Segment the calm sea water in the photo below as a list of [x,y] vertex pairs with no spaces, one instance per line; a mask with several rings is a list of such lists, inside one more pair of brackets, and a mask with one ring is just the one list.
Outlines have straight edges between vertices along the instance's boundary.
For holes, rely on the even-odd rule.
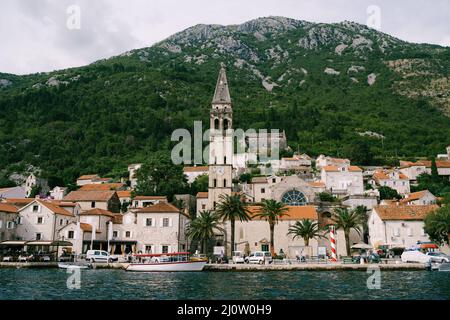
[[171,299],[322,299],[438,299],[450,300],[450,272],[412,271],[385,271],[381,273],[381,289],[367,290],[367,278],[371,275],[360,271],[297,271],[275,272],[209,272],[187,273],[133,273],[120,270],[81,270],[81,289],[67,289],[67,280],[70,275],[65,270],[55,269],[30,270],[18,269],[0,269],[0,299]]

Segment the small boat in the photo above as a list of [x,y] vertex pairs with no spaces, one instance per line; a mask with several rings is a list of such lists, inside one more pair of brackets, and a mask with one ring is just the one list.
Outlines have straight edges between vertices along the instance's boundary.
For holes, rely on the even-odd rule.
[[86,264],[74,263],[64,263],[60,262],[59,264],[58,262],[58,267],[62,269],[86,269],[90,268],[90,265]]
[[156,254],[139,254],[133,255],[133,261],[126,266],[125,270],[128,271],[155,272],[163,272],[186,271],[202,271],[207,262],[206,260],[190,260],[188,252],[180,252],[176,253]]

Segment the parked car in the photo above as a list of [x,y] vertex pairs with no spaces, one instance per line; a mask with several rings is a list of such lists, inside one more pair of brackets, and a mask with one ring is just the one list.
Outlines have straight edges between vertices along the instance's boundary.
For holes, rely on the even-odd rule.
[[446,263],[450,262],[450,257],[441,252],[428,252],[425,254],[431,257],[431,262],[435,262]]
[[245,263],[250,264],[248,263],[259,264],[264,264],[266,260],[267,261],[270,263],[272,262],[272,257],[270,252],[264,251],[257,251],[250,253],[251,254],[247,257],[245,257]]
[[425,254],[419,251],[415,250],[411,250],[409,251],[404,251],[401,256],[401,258],[402,262],[406,262],[406,263],[410,262],[417,263],[429,263],[431,260],[431,256]]
[[93,262],[102,262],[109,263],[117,261],[119,259],[108,254],[108,252],[101,250],[88,250],[86,254],[86,261]]
[[232,254],[232,261],[234,264],[245,263],[245,256],[243,252],[241,251],[234,251]]

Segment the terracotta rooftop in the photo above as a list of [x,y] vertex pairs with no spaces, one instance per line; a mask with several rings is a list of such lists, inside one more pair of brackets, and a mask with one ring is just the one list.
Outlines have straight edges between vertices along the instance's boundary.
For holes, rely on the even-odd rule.
[[[400,163],[402,167],[422,166],[424,166],[427,168],[431,168],[432,161],[428,160],[421,160],[416,162],[406,161],[401,161]],[[438,160],[437,162],[436,160],[436,166],[439,168],[450,168],[450,160],[441,160],[443,161]]]
[[50,210],[56,214],[68,216],[74,216],[73,214],[61,207],[55,204],[48,201],[42,200],[36,200],[37,202],[46,207]]
[[113,218],[116,216],[111,212],[107,210],[96,208],[80,213],[80,215],[96,215],[107,216]]
[[430,213],[434,211],[440,207],[436,205],[381,205],[374,207],[374,209],[382,220],[422,220]]
[[13,213],[17,213],[18,211],[16,207],[10,204],[6,203],[4,203],[0,202],[0,212]]
[[167,197],[165,196],[137,196],[133,199],[136,200],[158,200],[167,202]]
[[253,183],[267,183],[267,177],[261,176],[263,177],[253,177],[251,181]]
[[9,199],[5,199],[2,201],[12,204],[20,204],[25,205],[34,201],[36,199],[32,198],[7,198]]
[[208,166],[191,166],[187,167],[184,167],[183,170],[185,172],[200,172],[207,171],[209,170]]
[[[315,207],[313,206],[288,206],[286,207],[290,210],[287,211],[285,216],[281,217],[280,220],[296,220],[309,219],[316,220],[318,219],[318,215]],[[259,206],[250,206],[248,207],[251,216],[255,216],[259,211],[261,207]],[[251,220],[258,220],[262,218],[256,217],[255,217]]]
[[321,181],[312,181],[314,182],[309,182],[308,184],[313,187],[325,187],[325,183]]
[[208,192],[198,192],[196,196],[198,198],[208,198]]
[[[92,225],[91,225],[87,223],[81,223],[80,221],[80,227],[83,231],[88,232],[92,232]],[[96,229],[96,233],[101,233],[101,231],[97,230]]]
[[74,202],[81,201],[107,201],[111,199],[114,195],[117,192],[113,191],[72,191],[65,197],[64,198],[65,201],[76,201]]
[[[394,172],[392,171],[394,170],[376,170],[373,175],[373,178],[376,180],[388,180],[393,179],[388,175]],[[398,172],[399,176],[399,180],[409,180],[409,178],[404,174],[400,172]]]
[[431,193],[427,190],[421,190],[423,191],[414,192],[409,194],[408,198],[401,199],[400,202],[408,202],[418,200],[424,196],[428,193]]
[[92,174],[88,175],[83,175],[76,179],[79,180],[87,180],[96,179],[100,177],[96,174]]
[[362,172],[362,170],[360,167],[356,166],[348,166],[345,171],[342,170],[342,168],[346,168],[344,167],[340,167],[336,166],[331,165],[327,166],[322,167],[322,169],[328,172],[344,172],[346,171],[353,172]]
[[131,197],[131,191],[127,190],[123,191],[118,191],[116,192],[119,198],[124,198],[128,197],[127,198]]
[[121,183],[103,183],[101,184],[88,184],[84,185],[79,189],[77,190],[82,191],[98,191],[117,190],[125,187],[125,184]]
[[172,204],[164,202],[160,202],[154,205],[142,208],[137,209],[135,212],[140,213],[176,213],[180,212],[180,210]]

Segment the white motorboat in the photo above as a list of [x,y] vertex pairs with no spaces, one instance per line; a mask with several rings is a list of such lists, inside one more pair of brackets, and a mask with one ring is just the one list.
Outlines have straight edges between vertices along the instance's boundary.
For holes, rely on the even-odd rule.
[[164,272],[187,271],[202,271],[207,262],[207,259],[198,259],[190,260],[188,252],[180,252],[178,253],[154,254],[141,254],[133,255],[133,261],[126,266],[125,270],[128,271],[153,272]]

